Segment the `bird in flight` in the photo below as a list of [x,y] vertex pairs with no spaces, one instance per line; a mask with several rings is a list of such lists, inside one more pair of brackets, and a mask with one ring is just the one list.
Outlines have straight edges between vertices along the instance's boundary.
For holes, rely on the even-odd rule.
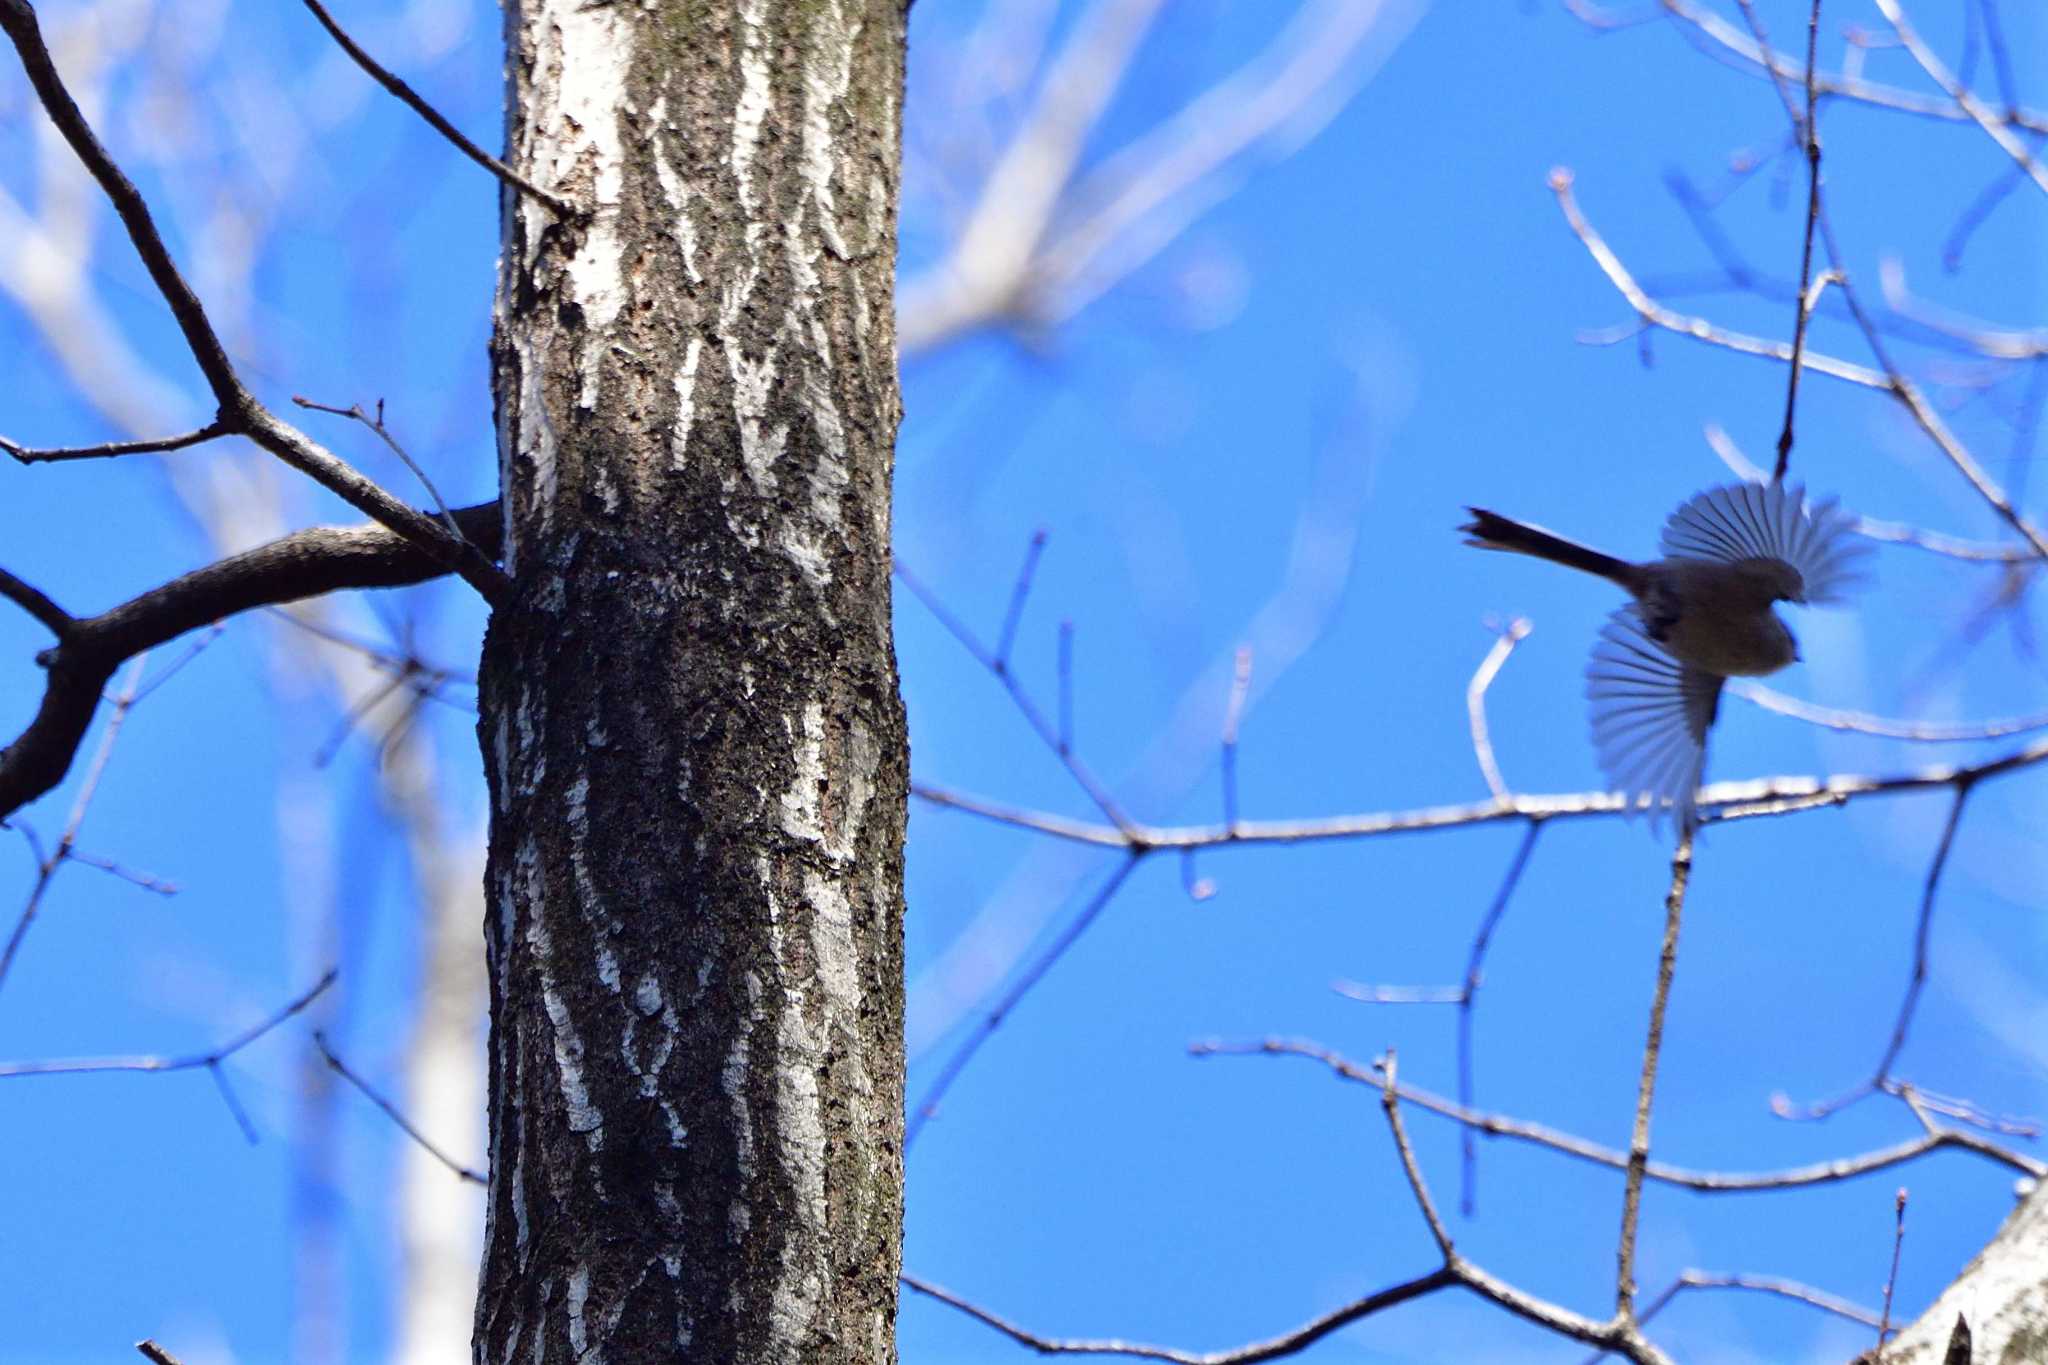
[[1852,534],[1856,519],[1829,500],[1809,506],[1799,485],[1739,483],[1698,493],[1670,515],[1661,538],[1662,559],[1628,562],[1487,510],[1469,507],[1472,519],[1461,527],[1470,545],[1534,556],[1607,579],[1628,592],[1633,600],[1612,612],[1594,648],[1586,674],[1592,736],[1602,771],[1626,798],[1629,811],[1647,807],[1654,827],[1667,812],[1685,835],[1698,824],[1696,801],[1708,738],[1726,677],[1770,675],[1800,658],[1796,641],[1772,608],[1780,600],[1805,605],[1836,604],[1857,580],[1869,547]]

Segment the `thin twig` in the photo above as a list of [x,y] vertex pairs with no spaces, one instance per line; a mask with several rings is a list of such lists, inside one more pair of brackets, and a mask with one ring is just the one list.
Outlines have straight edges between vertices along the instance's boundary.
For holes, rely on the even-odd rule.
[[[1607,792],[1514,795],[1511,800],[1368,812],[1294,820],[1241,820],[1234,831],[1219,825],[1159,826],[1132,823],[1121,828],[994,801],[927,782],[913,782],[912,794],[929,803],[1068,841],[1136,853],[1209,847],[1285,845],[1439,831],[1517,820],[1568,820],[1619,817],[1629,810],[1621,795]],[[1870,796],[1905,794],[1986,781],[2048,761],[2048,740],[2038,740],[1978,764],[1934,766],[1882,775],[1779,776],[1711,784],[1699,791],[1698,807],[1707,819],[1789,814],[1841,805]]]
[[1518,617],[1499,630],[1494,643],[1468,683],[1466,694],[1469,727],[1475,756],[1487,785],[1497,801],[1505,803],[1512,799],[1510,790],[1503,779],[1491,744],[1485,708],[1486,693],[1516,645],[1531,633],[1532,627],[1528,619]]
[[1972,121],[1976,122],[2037,186],[2048,193],[2048,169],[2012,131],[2013,116],[1994,113],[1955,77],[1907,20],[1897,0],[1875,0],[1876,4],[1914,59],[1928,76]]
[[1043,1336],[1024,1328],[932,1282],[910,1274],[899,1277],[905,1287],[954,1308],[1040,1354],[1119,1355],[1170,1362],[1174,1365],[1249,1365],[1298,1353],[1329,1334],[1388,1308],[1461,1283],[1458,1275],[1445,1266],[1432,1272],[1353,1301],[1281,1335],[1228,1351],[1200,1353],[1115,1339],[1062,1339]]
[[1884,1347],[1891,1333],[1890,1318],[1902,1250],[1905,1213],[1908,1201],[1908,1190],[1901,1186],[1895,1197],[1895,1225],[1891,1261],[1883,1292],[1883,1308],[1877,1328],[1877,1344],[1871,1365],[1880,1365]]
[[[1062,744],[1060,733],[1018,681],[1004,654],[985,650],[974,635],[899,559],[892,567],[896,577],[931,611],[934,617],[974,659],[997,678],[1028,725],[1054,753],[1065,770],[1109,822],[1128,837],[1136,829],[1116,801],[1070,747]],[[1016,604],[1028,586],[1037,553],[1029,553],[1012,600]]]
[[472,142],[407,84],[374,60],[341,28],[319,0],[303,0],[309,10],[345,53],[367,74],[413,110],[465,156],[507,184],[553,209],[565,218],[580,220],[588,214],[566,199],[536,185]]
[[43,860],[18,920],[0,953],[0,986],[5,982],[28,931],[36,917],[48,889],[62,865],[71,860],[78,835],[128,713],[134,707],[147,659],[146,651],[135,658],[122,689],[115,699],[98,748],[75,797],[69,816],[54,849]]
[[1087,930],[1108,905],[1143,858],[1135,853],[1122,859],[1109,876],[1039,957],[1029,964],[948,1059],[907,1118],[904,1139],[905,1151],[913,1144],[970,1061],[1017,1006]]
[[1642,1186],[1648,1164],[1652,1102],[1661,1055],[1665,1018],[1673,975],[1683,905],[1692,864],[1692,838],[1689,831],[1682,834],[1674,854],[1656,982],[1643,1054],[1637,1102],[1625,1175],[1622,1223],[1617,1255],[1617,1317],[1624,1322],[1634,1321],[1636,1246]]
[[[1788,380],[1785,413],[1772,480],[1782,481],[1786,474],[1793,445],[1796,402],[1806,335],[1813,308],[1830,277],[1824,274],[1819,280],[1812,280],[1812,261],[1815,232],[1820,210],[1821,153],[1817,125],[1816,58],[1821,0],[1813,0],[1808,22],[1805,76],[1805,114],[1801,126],[1809,179],[1808,203],[1804,225],[1799,284],[1795,305],[1795,325]],[[1754,20],[1752,6],[1745,0],[1742,10]],[[1766,46],[1760,27],[1757,34],[1760,49]]]
[[[1527,867],[1544,822],[1532,818],[1473,940],[1460,993],[1457,1038],[1459,1105],[1469,1108],[1474,1103],[1475,1081],[1475,1004],[1482,981],[1483,964],[1493,935]],[[1466,1126],[1461,1133],[1461,1212],[1468,1218],[1476,1213],[1476,1140],[1472,1129]]]
[[[1891,364],[1878,330],[1863,309],[1843,269],[1823,205],[1818,221],[1823,242],[1827,245],[1833,277],[1882,368],[1860,366],[1809,350],[1802,352],[1806,368],[1892,395],[1992,510],[2025,539],[2039,557],[2048,558],[2048,535],[2032,524],[1961,443],[1915,384]],[[1791,359],[1792,346],[1728,331],[1705,320],[1671,310],[1649,296],[1586,219],[1572,193],[1572,172],[1558,167],[1549,179],[1568,225],[1615,288],[1647,324],[1739,352],[1784,361]]]
[[198,1069],[214,1069],[306,1009],[338,980],[338,970],[330,968],[316,984],[266,1018],[218,1047],[202,1053],[169,1056],[133,1055],[0,1063],[0,1078],[122,1072],[168,1073]]
[[[1700,1171],[1650,1160],[1645,1167],[1645,1179],[1706,1194],[1756,1193],[1833,1183],[1902,1165],[1939,1150],[1964,1150],[2032,1179],[2048,1178],[2048,1162],[2008,1149],[1970,1132],[1930,1123],[1920,1136],[1866,1153],[1776,1170],[1753,1172]],[[1628,1153],[1537,1123],[1470,1108],[1404,1081],[1398,1089],[1402,1101],[1488,1135],[1528,1143],[1595,1165],[1626,1171]],[[1319,1044],[1292,1039],[1271,1038],[1245,1043],[1202,1041],[1189,1045],[1190,1056],[1290,1056],[1317,1062],[1342,1079],[1378,1090],[1382,1082],[1369,1068]]]
[[[1645,1306],[1640,1321],[1646,1324],[1659,1314],[1684,1291],[1696,1289],[1728,1289],[1754,1292],[1793,1301],[1861,1325],[1875,1327],[1879,1320],[1878,1315],[1853,1303],[1809,1286],[1785,1278],[1747,1274],[1725,1274],[1688,1269]],[[1586,1358],[1585,1365],[1596,1365],[1612,1353],[1601,1350]]]
[[1759,707],[1827,729],[1923,743],[1969,742],[2002,737],[2048,728],[2048,712],[1989,721],[1944,723],[1904,721],[1854,711],[1820,706],[1782,693],[1747,679],[1731,679],[1728,690]]
[[1400,1117],[1397,1087],[1397,1058],[1394,1049],[1389,1048],[1379,1064],[1383,1080],[1382,1103],[1401,1164],[1412,1194],[1447,1264],[1456,1264],[1454,1245],[1437,1211]]
[[322,1032],[315,1029],[312,1041],[328,1067],[354,1087],[374,1104],[423,1150],[463,1180],[480,1185],[488,1185],[487,1177],[457,1160],[427,1138],[393,1103],[345,1064],[333,1050]]
[[1947,863],[1971,785],[1965,782],[1958,784],[1924,883],[1915,934],[1913,964],[1908,986],[1889,1042],[1877,1065],[1876,1078],[1879,1082],[1892,1078],[1893,1068],[1904,1047],[1920,994],[1926,980],[1932,921],[1940,879]]
[[0,448],[22,464],[30,464],[104,458],[141,453],[156,453],[173,451],[210,441],[231,433],[231,428],[216,420],[192,431],[165,438],[111,442],[88,446],[40,448],[28,447],[0,437]]
[[[466,543],[467,539],[453,518],[446,502],[425,470],[393,436],[384,422],[383,401],[379,398],[375,418],[365,413],[359,404],[353,403],[346,408],[325,404],[295,394],[291,401],[302,408],[344,417],[355,421],[371,430],[414,475],[433,501],[438,515],[453,538]],[[306,0],[310,5],[316,0]]]
[[1025,557],[1016,578],[992,656],[992,667],[1000,675],[1009,671],[1013,647],[1031,587],[1047,541],[1047,531],[1040,529],[1034,533],[1027,545]]

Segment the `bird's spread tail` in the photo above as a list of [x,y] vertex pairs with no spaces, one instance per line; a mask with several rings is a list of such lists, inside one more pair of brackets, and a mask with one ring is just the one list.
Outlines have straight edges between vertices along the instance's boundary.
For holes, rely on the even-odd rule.
[[1459,528],[1468,536],[1466,543],[1481,548],[1520,553],[1557,563],[1611,580],[1634,592],[1637,574],[1634,566],[1628,562],[1589,548],[1546,531],[1477,507],[1467,507],[1473,519]]

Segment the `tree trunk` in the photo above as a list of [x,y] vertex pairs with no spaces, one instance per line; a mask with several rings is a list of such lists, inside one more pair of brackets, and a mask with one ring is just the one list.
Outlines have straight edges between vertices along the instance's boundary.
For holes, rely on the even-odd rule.
[[486,918],[492,1002],[489,1215],[475,1339],[477,1361],[883,1362],[891,1360],[901,1215],[901,871],[908,760],[890,634],[889,483],[898,410],[892,304],[903,32],[901,0],[512,0],[507,6],[510,164],[595,211],[568,224],[530,200],[507,201],[493,364],[513,601],[493,617],[483,657],[480,730],[492,800]]

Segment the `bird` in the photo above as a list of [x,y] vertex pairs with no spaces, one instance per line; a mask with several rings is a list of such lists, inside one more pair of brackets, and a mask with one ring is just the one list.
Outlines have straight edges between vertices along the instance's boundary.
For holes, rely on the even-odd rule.
[[1592,739],[1602,771],[1623,795],[1628,813],[1648,808],[1653,831],[1668,814],[1685,837],[1698,826],[1697,792],[1725,678],[1769,675],[1800,659],[1796,638],[1773,610],[1775,604],[1835,605],[1862,580],[1869,546],[1854,535],[1857,519],[1829,499],[1809,505],[1801,485],[1777,481],[1737,484],[1703,490],[1676,508],[1663,527],[1659,559],[1632,563],[1489,510],[1467,506],[1471,519],[1460,527],[1469,546],[1533,556],[1608,580],[1626,591],[1632,599],[1608,616],[1585,671]]

